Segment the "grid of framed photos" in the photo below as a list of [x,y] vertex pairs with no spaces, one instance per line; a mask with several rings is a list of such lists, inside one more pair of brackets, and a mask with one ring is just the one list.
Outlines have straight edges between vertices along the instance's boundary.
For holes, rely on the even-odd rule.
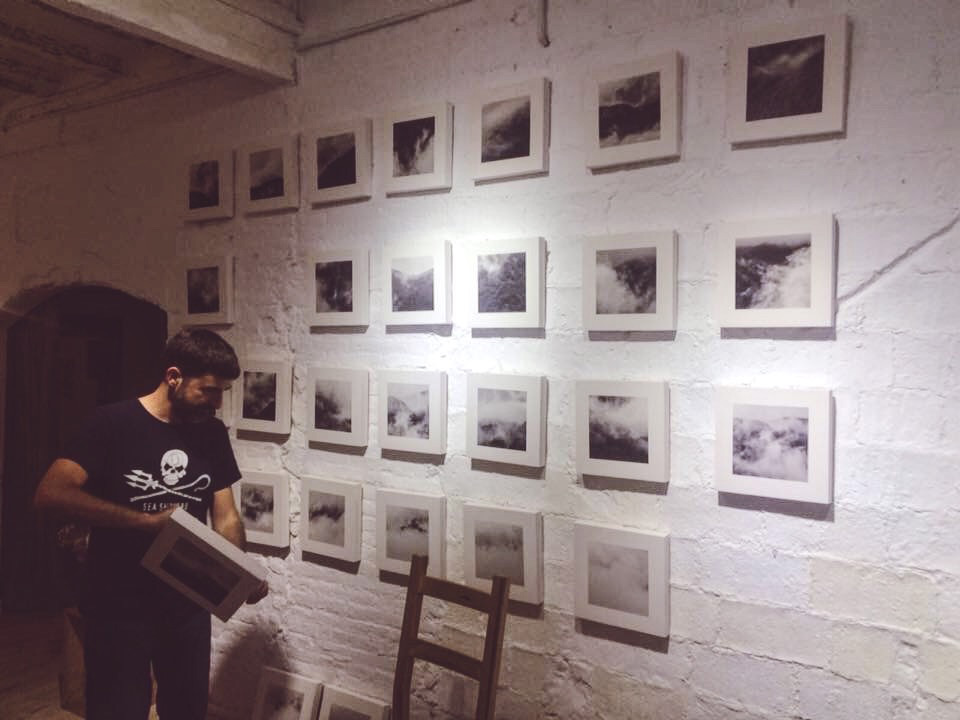
[[543,328],[545,321],[545,296],[546,244],[544,238],[525,238],[521,239],[485,241],[474,246],[468,253],[471,304],[470,325],[475,328]]
[[302,479],[300,540],[302,551],[335,558],[350,562],[360,561],[363,487],[360,483],[331,480],[305,475]]
[[388,114],[383,120],[383,136],[378,155],[384,189],[387,195],[446,190],[452,186],[453,141],[453,104],[441,102],[394,111]]
[[366,199],[372,197],[372,120],[366,118],[305,132],[302,136],[303,179],[302,184],[308,202],[314,206],[346,201]]
[[235,427],[240,430],[276,434],[289,434],[291,424],[292,370],[291,364],[286,362],[250,359],[241,362],[241,375],[233,386],[236,397],[234,403],[237,414]]
[[451,279],[452,250],[450,241],[440,241],[431,242],[391,243],[384,246],[382,260],[381,285],[385,294],[384,325],[442,325],[451,323],[452,294]]
[[408,574],[412,555],[426,555],[428,559],[427,573],[433,577],[446,578],[446,496],[378,489],[376,496],[376,547],[377,565],[379,569],[400,574]]
[[469,374],[468,378],[467,415],[467,455],[471,458],[521,466],[542,467],[546,461],[546,416],[547,382],[546,377],[484,374]]
[[476,181],[490,180],[546,173],[549,161],[550,83],[545,77],[479,93],[471,111],[473,176]]
[[249,471],[242,471],[242,478],[233,484],[232,488],[236,505],[243,523],[247,540],[252,543],[282,548],[289,546],[289,482],[286,474]]
[[252,716],[253,720],[272,720],[281,718],[285,720],[313,720],[316,716],[324,690],[321,682],[313,679],[275,668],[264,666],[261,672]]
[[466,583],[487,592],[491,589],[493,576],[504,576],[510,580],[510,599],[532,604],[543,604],[543,533],[541,513],[471,504],[465,504],[464,509],[464,571]]
[[308,260],[308,295],[305,306],[308,323],[312,326],[366,326],[369,321],[369,251],[361,248],[345,248],[331,250],[313,255]]
[[184,264],[180,278],[183,283],[181,290],[185,312],[185,325],[228,325],[234,322],[234,260],[232,255],[223,256],[188,258]]
[[368,443],[368,411],[369,383],[368,374],[365,370],[337,369],[310,367],[307,373],[307,427],[304,433],[309,441],[357,447],[365,447]]
[[233,217],[234,210],[234,156],[232,151],[220,151],[198,155],[186,162],[187,195],[184,215],[185,221],[201,221]]
[[447,398],[447,378],[445,373],[418,371],[384,371],[379,373],[379,410],[378,415],[379,443],[382,449],[441,455],[446,451]]
[[247,214],[268,212],[299,207],[300,197],[300,186],[297,139],[292,137],[262,141],[242,147],[238,152],[237,180],[238,200],[241,211]]

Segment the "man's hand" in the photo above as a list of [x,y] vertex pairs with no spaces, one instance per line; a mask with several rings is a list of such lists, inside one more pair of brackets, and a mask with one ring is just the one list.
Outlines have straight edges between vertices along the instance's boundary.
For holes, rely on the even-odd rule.
[[252,591],[247,600],[247,604],[256,604],[268,594],[269,588],[267,581],[263,581],[257,588]]
[[169,518],[178,507],[174,505],[166,508],[161,511],[154,513],[144,513],[146,516],[143,529],[151,535],[157,535],[166,525]]

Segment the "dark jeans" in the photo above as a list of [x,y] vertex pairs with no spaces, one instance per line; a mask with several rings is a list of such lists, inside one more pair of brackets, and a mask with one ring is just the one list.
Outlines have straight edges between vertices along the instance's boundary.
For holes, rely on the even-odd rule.
[[196,611],[177,623],[145,617],[141,619],[86,617],[85,644],[86,686],[86,720],[144,720],[148,717],[151,698],[150,668],[152,664],[157,683],[157,712],[162,720],[204,720],[207,711],[210,661],[210,615]]

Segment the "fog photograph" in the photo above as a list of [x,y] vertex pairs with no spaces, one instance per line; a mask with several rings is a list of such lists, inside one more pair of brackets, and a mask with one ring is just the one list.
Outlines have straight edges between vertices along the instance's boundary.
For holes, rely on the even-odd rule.
[[649,463],[649,424],[647,399],[642,397],[598,395],[589,397],[589,458],[594,459],[641,463]]
[[212,160],[189,165],[189,209],[198,209],[218,206],[220,202],[219,193],[219,161]]
[[391,266],[392,308],[394,312],[417,311],[432,311],[434,307],[434,259],[431,255],[423,257],[407,257],[393,258]]
[[600,83],[598,88],[599,144],[601,148],[623,145],[659,139],[661,125],[660,72],[645,74]]
[[401,561],[409,561],[414,554],[427,556],[429,552],[429,514],[427,510],[418,508],[412,508],[387,505],[386,510],[386,556],[391,559]]
[[588,562],[588,603],[613,610],[640,615],[649,615],[649,577],[648,554],[646,550],[621,546],[600,542],[589,542],[587,546]]
[[531,96],[522,96],[484,104],[481,110],[481,162],[489,162],[529,156],[531,145]]
[[527,447],[527,395],[525,391],[484,388],[479,388],[477,398],[477,445],[521,451],[525,451]]
[[811,303],[812,272],[811,259],[811,239],[809,235],[794,235],[790,236],[741,239],[736,240],[735,300],[737,309],[780,308],[809,308]]
[[187,270],[187,310],[189,314],[215,313],[220,311],[219,266],[199,268],[191,268]]
[[430,116],[393,123],[393,176],[398,177],[433,173],[434,166],[435,117]]
[[315,267],[316,313],[342,312],[351,312],[353,308],[352,296],[353,264],[351,260],[316,262]]
[[192,543],[183,538],[178,538],[160,564],[162,569],[214,605],[219,606],[240,579],[238,575],[209,556]]
[[271,485],[249,482],[241,480],[240,494],[241,498],[241,503],[240,513],[246,530],[271,533],[274,528],[274,489]]
[[807,482],[808,454],[808,409],[803,407],[782,407],[744,404],[734,406],[732,432],[732,470],[733,474],[803,482]]
[[316,145],[317,179],[316,188],[320,190],[333,188],[357,183],[356,148],[356,138],[353,132],[317,138]]
[[249,155],[249,190],[250,200],[260,200],[283,196],[284,192],[283,159],[283,152],[281,148],[273,148],[265,150],[254,152]]
[[347,381],[327,379],[317,379],[315,386],[314,429],[349,433],[352,429],[352,384]]
[[312,541],[343,547],[345,543],[345,497],[341,495],[310,490],[308,497],[308,538]]
[[429,439],[429,385],[422,384],[394,383],[387,383],[387,421],[388,425],[387,434],[391,436],[425,439]]
[[261,372],[243,371],[243,390],[242,417],[246,419],[269,421],[276,421],[277,374],[273,372]]
[[299,720],[304,702],[304,696],[302,692],[275,684],[270,684],[265,691],[262,713],[257,720]]
[[657,308],[657,249],[653,247],[600,250],[596,251],[596,313],[601,314],[622,314],[655,313]]
[[511,583],[518,586],[524,586],[523,539],[523,528],[517,525],[487,521],[476,521],[474,537],[476,577],[490,580],[496,575],[504,576],[510,579]]
[[478,255],[478,309],[480,313],[526,312],[526,252]]
[[763,45],[748,48],[747,66],[746,121],[751,121],[785,117],[821,112],[823,105],[825,54],[825,35],[819,35]]

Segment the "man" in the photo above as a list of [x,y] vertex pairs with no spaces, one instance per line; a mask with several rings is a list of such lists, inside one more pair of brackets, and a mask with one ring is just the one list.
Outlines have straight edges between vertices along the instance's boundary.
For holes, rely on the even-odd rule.
[[[224,392],[240,374],[236,352],[223,338],[207,329],[183,330],[169,340],[163,354],[163,379],[151,394],[98,408],[60,458],[56,459],[38,485],[34,504],[40,512],[87,523],[91,528],[88,560],[89,591],[80,606],[86,621],[87,720],[140,720],[148,717],[151,696],[150,665],[157,681],[157,711],[163,720],[204,720],[207,708],[210,658],[210,615],[140,566],[141,557],[173,511],[180,506],[205,523],[209,512],[214,530],[242,549],[246,536],[229,487],[241,477],[224,425],[213,417]],[[264,582],[247,601],[258,602],[268,591]]]

